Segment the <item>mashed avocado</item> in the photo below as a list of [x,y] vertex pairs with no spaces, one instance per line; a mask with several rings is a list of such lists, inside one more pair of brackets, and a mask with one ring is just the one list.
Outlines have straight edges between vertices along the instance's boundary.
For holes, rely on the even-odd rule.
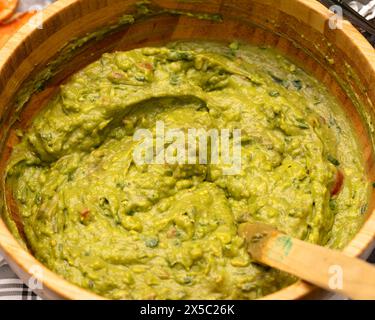
[[[273,292],[295,281],[294,277],[252,262],[245,250],[243,241],[237,234],[237,227],[242,222],[261,221],[270,224],[291,235],[307,241],[340,249],[350,240],[362,224],[368,193],[368,187],[357,144],[350,126],[342,114],[336,101],[321,84],[273,50],[234,44],[228,46],[212,43],[181,43],[159,48],[146,48],[107,54],[72,77],[36,118],[14,150],[7,169],[7,182],[20,211],[29,248],[41,262],[71,282],[109,298],[120,299],[253,299]],[[157,121],[163,121],[167,128],[241,129],[241,171],[235,175],[224,175],[220,164],[138,164],[133,161],[133,151],[138,143],[132,138],[137,129],[149,129],[154,132]]]

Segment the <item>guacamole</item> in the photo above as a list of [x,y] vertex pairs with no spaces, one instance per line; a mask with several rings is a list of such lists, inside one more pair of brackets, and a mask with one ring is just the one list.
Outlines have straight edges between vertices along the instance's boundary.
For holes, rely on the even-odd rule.
[[[37,259],[72,283],[112,299],[254,299],[276,291],[296,280],[292,276],[256,263],[246,253],[243,239],[237,235],[238,225],[244,222],[265,222],[293,236],[306,241],[339,249],[347,244],[362,224],[369,189],[355,136],[337,102],[320,83],[274,50],[233,43],[229,45],[205,42],[176,42],[165,47],[141,48],[126,52],[109,53],[71,77],[22,135],[22,142],[15,147],[8,165],[6,180],[16,202],[23,222],[27,244]],[[156,122],[163,122],[167,129],[241,129],[241,170],[235,175],[224,175],[221,163],[171,164],[137,164],[133,158],[133,151],[140,142],[133,139],[137,129],[148,129],[155,134]]]

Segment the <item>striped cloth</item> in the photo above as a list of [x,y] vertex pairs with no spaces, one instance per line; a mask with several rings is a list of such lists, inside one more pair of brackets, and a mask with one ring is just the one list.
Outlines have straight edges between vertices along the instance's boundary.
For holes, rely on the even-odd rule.
[[[6,263],[3,260],[0,264],[0,300],[40,300],[42,299],[35,294],[17,277]],[[0,262],[2,259],[0,255]]]
[[[36,295],[15,275],[0,254],[0,300],[41,300],[41,298]],[[371,21],[375,15],[375,0],[359,0],[357,1],[350,1],[351,6],[360,12],[364,15]],[[53,0],[21,0],[20,10],[26,10],[28,6],[38,4],[44,5],[53,2]],[[375,264],[375,249],[370,257],[368,261]],[[375,45],[375,36],[365,35],[371,42]]]
[[374,250],[368,260],[369,262],[375,264],[375,250]]

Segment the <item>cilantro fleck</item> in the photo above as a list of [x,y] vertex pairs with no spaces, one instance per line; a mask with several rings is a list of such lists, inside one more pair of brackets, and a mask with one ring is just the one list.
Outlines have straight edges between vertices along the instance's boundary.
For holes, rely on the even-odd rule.
[[292,82],[294,87],[298,90],[301,90],[303,86],[302,83],[302,81],[300,80],[293,80]]
[[272,97],[276,97],[280,96],[280,93],[278,91],[274,90],[271,91],[267,94],[270,94],[268,95]]
[[331,155],[328,155],[327,158],[327,160],[333,164],[333,165],[338,166],[340,165],[340,162],[335,158]]
[[150,248],[154,248],[158,246],[159,242],[160,241],[156,238],[150,238],[145,241],[145,245]]

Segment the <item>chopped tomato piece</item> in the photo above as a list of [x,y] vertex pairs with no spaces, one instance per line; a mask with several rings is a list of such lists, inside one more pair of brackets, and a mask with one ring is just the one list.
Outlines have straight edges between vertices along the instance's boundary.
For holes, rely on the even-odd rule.
[[90,209],[84,209],[81,213],[81,215],[82,219],[86,220],[89,216],[90,211],[88,210]]
[[344,180],[344,175],[341,170],[337,170],[334,184],[333,185],[331,191],[331,196],[334,196],[340,193]]
[[143,63],[142,62],[141,67],[148,70],[153,70],[153,67],[151,63],[145,62],[147,63]]

